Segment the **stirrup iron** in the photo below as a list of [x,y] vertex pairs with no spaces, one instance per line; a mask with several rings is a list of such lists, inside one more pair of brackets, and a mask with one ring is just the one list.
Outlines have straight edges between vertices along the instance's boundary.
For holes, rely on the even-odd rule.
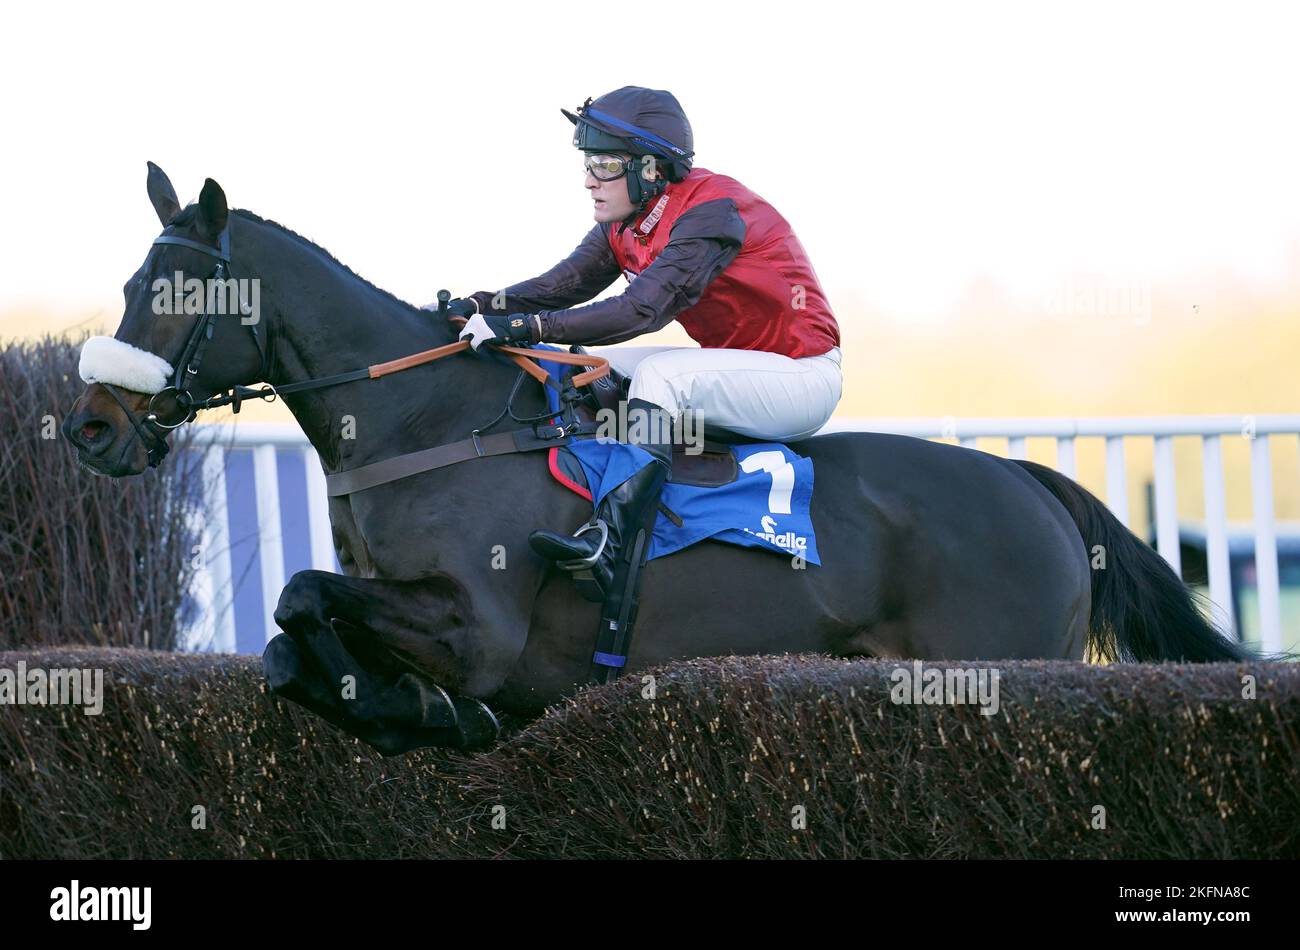
[[592,530],[600,530],[600,539],[595,551],[587,557],[555,562],[558,567],[571,572],[588,571],[599,559],[608,544],[608,526],[604,520],[598,518],[593,521],[586,523],[571,536],[577,538]]

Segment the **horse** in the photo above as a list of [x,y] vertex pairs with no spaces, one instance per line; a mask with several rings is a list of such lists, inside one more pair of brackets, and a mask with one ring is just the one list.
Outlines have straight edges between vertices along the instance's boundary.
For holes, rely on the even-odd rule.
[[[1258,658],[1207,620],[1180,576],[1087,490],[1049,467],[940,442],[881,433],[845,432],[813,436],[788,446],[816,466],[811,512],[821,565],[709,540],[645,564],[638,625],[624,671],[631,673],[689,658],[733,654],[818,653],[835,656],[982,662],[1033,658],[1211,662]],[[344,574],[301,570],[284,587],[274,617],[281,630],[263,655],[268,686],[389,756],[422,746],[484,747],[499,733],[498,713],[532,717],[587,685],[600,606],[578,595],[569,577],[532,553],[526,537],[537,526],[569,532],[590,517],[590,503],[547,477],[544,453],[514,453],[459,462],[328,500],[333,542]],[[376,288],[311,241],[249,211],[229,208],[221,185],[207,178],[197,202],[181,209],[167,175],[150,162],[147,192],[164,229],[124,288],[125,308],[115,339],[160,358],[189,388],[147,393],[90,381],[61,427],[85,467],[112,478],[139,474],[166,449],[167,428],[191,420],[195,404],[260,383],[280,393],[330,474],[464,438],[493,419],[513,394],[529,416],[547,411],[541,386],[513,390],[517,369],[501,360],[460,353],[375,378],[354,370],[436,347],[456,348],[456,329],[449,321]],[[156,314],[148,288],[175,273],[222,276],[260,280],[261,312],[251,333],[248,318]],[[343,375],[345,382],[292,392],[295,383]],[[195,337],[208,335],[201,365],[195,366]]]

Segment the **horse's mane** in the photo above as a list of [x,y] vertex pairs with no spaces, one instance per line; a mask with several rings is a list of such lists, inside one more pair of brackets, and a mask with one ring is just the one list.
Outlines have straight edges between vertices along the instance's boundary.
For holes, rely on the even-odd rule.
[[[360,275],[334,257],[329,251],[307,238],[272,220],[263,218],[253,212],[243,209],[230,209],[229,213],[237,215],[252,222],[269,226],[302,244],[322,254],[331,263],[369,288],[392,302],[400,305],[410,313],[418,315],[423,313],[420,308],[396,296]],[[192,224],[198,212],[198,203],[192,203],[178,213],[168,222],[168,226],[180,226]]]

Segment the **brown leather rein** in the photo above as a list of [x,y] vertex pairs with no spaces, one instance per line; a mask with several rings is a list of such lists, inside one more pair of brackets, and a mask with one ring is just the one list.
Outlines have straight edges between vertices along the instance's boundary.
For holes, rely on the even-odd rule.
[[[492,345],[495,350],[509,355],[513,362],[544,386],[549,376],[535,360],[542,359],[567,365],[593,367],[570,378],[574,387],[579,388],[609,375],[609,363],[605,358],[586,354],[576,354],[563,351],[540,350],[502,345]],[[377,378],[430,362],[469,349],[471,345],[464,340],[452,343],[368,367],[370,378]],[[466,322],[464,318],[452,317],[452,321]]]
[[[468,439],[394,456],[345,471],[326,474],[327,496],[338,497],[470,459],[538,450],[567,443],[573,434],[584,433],[591,426],[578,422],[571,407],[562,401],[561,410],[555,414],[566,421],[539,429],[538,425],[487,435],[475,428]],[[237,386],[230,393],[194,404],[194,410],[232,404],[237,413],[241,399],[265,398],[367,378],[376,379],[466,351],[472,346],[466,341],[457,341],[348,373],[257,390]],[[483,343],[508,356],[523,371],[544,385],[557,385],[536,361],[543,359],[566,365],[591,367],[584,372],[572,375],[564,389],[567,398],[588,384],[608,376],[611,370],[607,358],[558,350],[541,350]],[[493,427],[507,412],[508,408],[484,429]],[[452,322],[466,323],[465,318],[451,317]]]

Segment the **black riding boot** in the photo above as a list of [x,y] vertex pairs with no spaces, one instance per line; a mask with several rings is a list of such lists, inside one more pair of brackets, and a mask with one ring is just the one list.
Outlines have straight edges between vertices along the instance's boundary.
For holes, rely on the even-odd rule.
[[537,554],[574,573],[579,590],[587,599],[600,602],[608,595],[620,556],[642,526],[652,527],[661,487],[671,471],[671,415],[661,407],[641,399],[631,399],[627,408],[628,442],[648,451],[655,459],[606,495],[592,519],[572,537],[548,530],[534,530],[529,537],[530,544]]

